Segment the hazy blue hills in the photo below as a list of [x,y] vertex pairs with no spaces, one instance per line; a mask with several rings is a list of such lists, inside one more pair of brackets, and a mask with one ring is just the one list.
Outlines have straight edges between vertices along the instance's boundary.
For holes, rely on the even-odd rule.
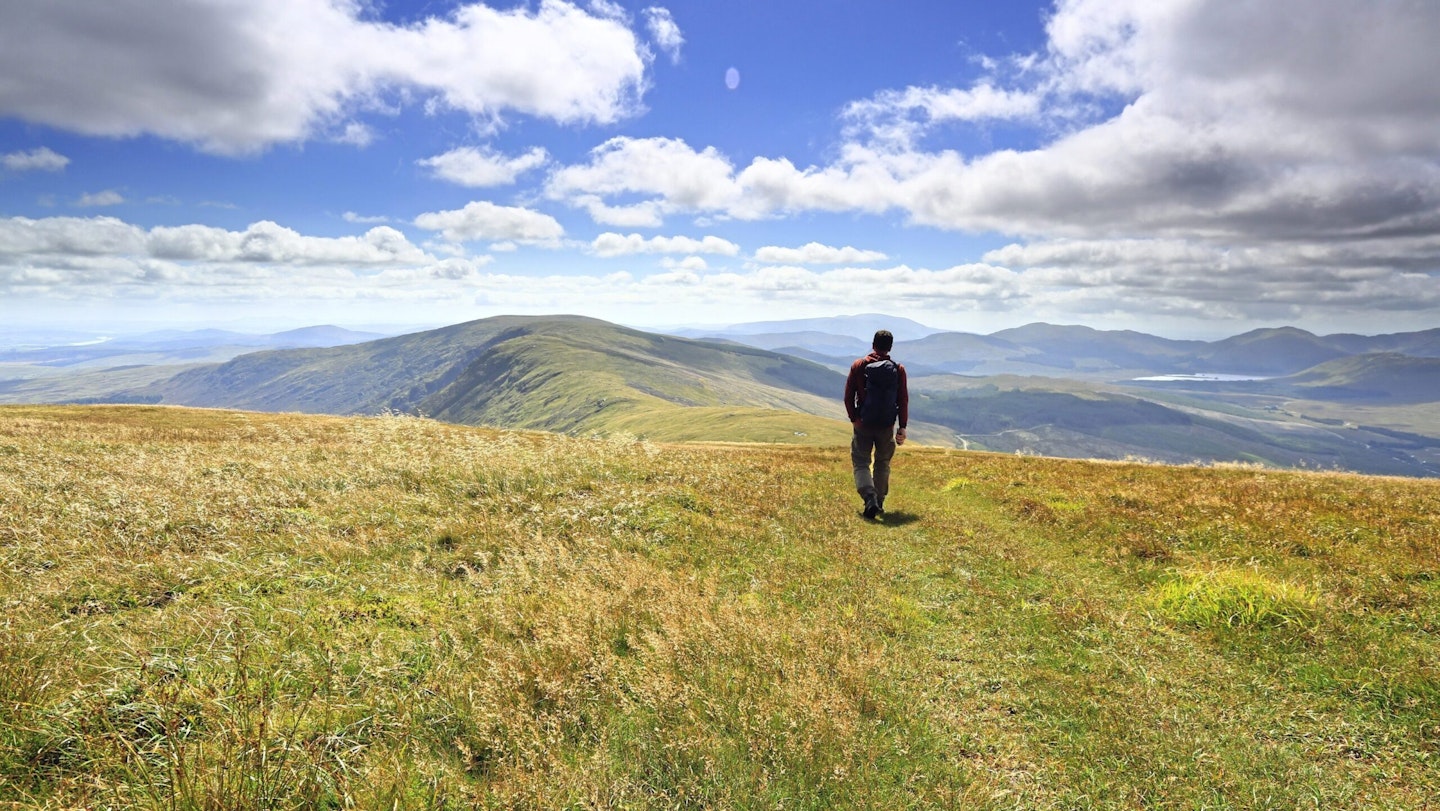
[[733,337],[714,337],[709,339],[734,343],[801,356],[805,353],[811,353],[829,361],[839,358],[855,358],[870,352],[870,339],[865,340],[815,331],[797,332],[759,333],[745,335],[743,340],[737,340]]
[[1063,368],[1105,365],[1123,369],[1146,368],[1159,364],[1181,363],[1204,347],[1203,342],[1172,340],[1134,331],[1098,330],[1082,326],[1064,326],[1037,323],[993,333],[990,337],[1020,347],[1031,354],[1031,362]]
[[1257,330],[1209,344],[1195,354],[1194,358],[1187,361],[1187,368],[1192,371],[1258,375],[1283,375],[1292,374],[1331,360],[1353,354],[1319,336],[1297,328],[1281,328]]
[[[892,319],[898,339],[893,353],[917,373],[954,373],[972,375],[1027,374],[1095,380],[1120,380],[1132,377],[1167,374],[1220,374],[1271,377],[1290,376],[1335,359],[1377,353],[1395,353],[1416,357],[1440,357],[1440,330],[1373,336],[1345,334],[1321,336],[1293,327],[1259,329],[1218,341],[1174,340],[1129,330],[1099,330],[1087,327],[1035,323],[986,335],[935,330],[925,327],[906,332],[903,319]],[[770,322],[762,333],[736,327],[718,337],[792,353],[840,367],[866,348],[871,334],[858,328],[848,333],[827,332],[819,323],[787,322],[806,329],[786,332]],[[885,323],[883,318],[862,323]]]
[[1323,340],[1328,344],[1351,354],[1382,353],[1396,353],[1418,357],[1440,357],[1440,328],[1423,331],[1374,336],[1365,336],[1349,334],[1339,334],[1327,336]]
[[943,331],[906,318],[874,313],[853,315],[774,321],[754,322],[718,327],[683,328],[667,331],[671,334],[699,338],[733,338],[737,336],[752,336],[808,333],[827,336],[827,340],[838,336],[850,339],[862,339],[867,346],[876,330],[888,329],[898,337],[917,337]]
[[1135,381],[1130,385],[1157,388],[1182,389],[1188,391],[1291,398],[1306,400],[1375,405],[1404,405],[1440,403],[1440,358],[1414,357],[1397,353],[1370,353],[1334,358],[1294,374],[1250,380],[1211,380]]
[[1217,391],[1262,393],[1307,399],[1372,404],[1405,404],[1440,403],[1440,358],[1414,357],[1397,353],[1373,353],[1333,359],[1296,374],[1259,381],[1220,381],[1208,384]]
[[253,334],[218,329],[153,331],[136,335],[82,340],[74,335],[69,343],[41,345],[22,345],[0,350],[0,363],[30,364],[54,367],[101,367],[121,365],[200,362],[224,359],[261,348],[327,347],[359,343],[386,337],[378,333],[354,331],[331,325],[322,325],[269,334]]
[[1060,327],[1038,324],[995,333],[991,338],[1004,339],[1020,350],[1010,358],[1062,368],[1101,370],[1105,364],[1122,371],[1143,370],[1155,373],[1198,373],[1267,376],[1291,375],[1338,358],[1390,351],[1420,357],[1440,357],[1440,331],[1373,336],[1340,335],[1321,336],[1293,327],[1261,329],[1213,342],[1171,340],[1132,331],[1103,331],[1080,327]]
[[835,368],[846,368],[854,358],[869,352],[872,335],[879,329],[890,329],[897,337],[897,341],[944,332],[909,319],[873,313],[853,315],[744,323],[725,326],[684,327],[665,330],[666,334],[696,339],[728,342],[781,352],[825,364]]
[[1269,466],[1338,469],[1402,476],[1440,476],[1440,438],[1377,426],[1328,424],[1298,415],[1280,414],[1259,405],[1251,409],[1195,400],[1180,407],[1123,392],[1052,388],[1034,378],[1007,382],[985,383],[967,389],[920,392],[911,410],[952,431],[966,448],[1051,456],[1106,459],[1137,458],[1169,463],[1220,462],[1253,463]]

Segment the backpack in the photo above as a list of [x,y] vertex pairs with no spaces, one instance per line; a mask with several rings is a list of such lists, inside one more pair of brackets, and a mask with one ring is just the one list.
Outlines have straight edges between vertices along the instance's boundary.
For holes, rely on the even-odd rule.
[[863,424],[872,427],[887,427],[893,424],[898,416],[898,400],[899,366],[888,357],[864,364],[863,371],[865,383],[864,397],[859,407],[859,415]]

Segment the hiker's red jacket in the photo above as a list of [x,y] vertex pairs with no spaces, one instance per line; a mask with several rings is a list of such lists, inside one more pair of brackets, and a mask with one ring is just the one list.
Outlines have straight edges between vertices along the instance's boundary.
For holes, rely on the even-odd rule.
[[[865,381],[863,369],[867,363],[887,358],[889,353],[872,352],[868,355],[858,359],[852,364],[847,379],[844,397],[844,403],[849,418],[852,423],[859,419],[860,406],[865,396]],[[908,388],[906,371],[903,365],[897,363],[898,373],[897,393],[898,425],[899,429],[905,429],[908,423]]]

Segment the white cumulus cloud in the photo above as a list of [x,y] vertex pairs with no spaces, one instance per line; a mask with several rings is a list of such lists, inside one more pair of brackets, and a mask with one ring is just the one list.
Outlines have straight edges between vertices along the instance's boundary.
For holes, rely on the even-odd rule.
[[592,243],[591,251],[599,257],[611,257],[641,254],[707,254],[733,256],[739,254],[739,246],[727,240],[711,235],[698,239],[683,236],[669,237],[656,236],[648,239],[638,234],[623,235],[611,232],[600,234]]
[[849,246],[838,248],[812,242],[798,248],[789,248],[774,246],[763,247],[755,251],[755,259],[763,263],[808,265],[815,264],[861,264],[885,260],[887,256],[882,252],[857,249]]
[[70,159],[46,147],[41,147],[29,151],[7,153],[0,157],[0,167],[10,171],[61,171],[70,163]]
[[124,203],[125,199],[120,193],[113,190],[84,194],[76,201],[76,205],[82,207],[101,207],[117,205]]
[[424,263],[431,259],[393,228],[380,226],[359,236],[317,237],[304,235],[269,221],[258,222],[239,232],[204,225],[164,226],[147,230],[112,217],[77,218],[59,217],[36,219],[17,217],[0,220],[0,264],[54,265],[87,258],[150,260],[288,264],[292,265]]
[[684,43],[683,35],[668,9],[661,7],[649,7],[644,11],[647,28],[655,44],[674,62],[679,62],[681,48]]
[[661,266],[674,271],[681,271],[698,281],[696,274],[708,270],[708,264],[704,258],[699,256],[689,256],[677,261],[669,256],[661,260]]
[[60,217],[37,219],[14,217],[0,220],[0,262],[15,262],[28,257],[48,257],[120,255],[145,252],[145,231],[113,217],[82,218]]
[[146,229],[112,217],[30,219],[17,217],[0,219],[0,297],[57,307],[66,302],[86,302],[100,309],[137,301],[150,308],[157,302],[226,305],[226,312],[260,303],[268,309],[293,307],[298,318],[313,314],[313,304],[374,301],[377,314],[384,315],[387,303],[411,301],[432,304],[466,299],[490,280],[483,270],[494,260],[488,256],[460,256],[438,259],[414,246],[397,230],[383,226],[347,237],[314,237],[268,221],[256,222],[240,232],[200,224]]
[[239,232],[199,225],[154,228],[148,234],[146,244],[149,256],[178,261],[241,262],[320,265],[325,264],[380,264],[417,263],[427,261],[427,255],[396,229],[386,226],[374,227],[362,235],[333,238],[308,236],[269,221],[260,221]]
[[621,226],[659,226],[666,216],[679,213],[719,214],[729,218],[751,220],[807,210],[882,212],[897,205],[901,192],[901,176],[928,161],[922,157],[886,155],[859,145],[847,145],[841,160],[832,166],[797,168],[790,160],[760,157],[737,173],[731,161],[712,146],[697,150],[681,139],[616,137],[593,149],[589,162],[554,169],[546,184],[546,196],[586,210],[597,223]]
[[558,241],[564,234],[564,229],[558,221],[548,215],[525,208],[500,206],[486,201],[474,201],[461,209],[426,213],[415,218],[414,225],[426,230],[440,232],[444,238],[453,242],[468,242],[480,240],[511,241],[526,243],[544,243]]
[[544,148],[536,147],[521,155],[513,157],[502,155],[487,147],[461,147],[433,157],[417,161],[418,165],[431,169],[436,177],[467,187],[487,187],[513,184],[522,173],[543,165],[548,161],[548,153]]
[[[631,209],[642,205],[644,213],[657,218],[675,211],[709,211],[729,209],[739,198],[739,190],[734,181],[732,164],[713,147],[697,151],[679,139],[615,137],[592,149],[590,163],[562,167],[551,173],[546,186],[549,197],[589,208],[599,202],[601,212],[627,211],[627,207],[603,203],[604,198],[641,195],[653,198],[640,204],[627,205]],[[603,222],[620,225],[612,218]]]
[[987,82],[969,88],[909,87],[902,90],[885,90],[870,99],[853,102],[846,107],[844,114],[851,127],[866,130],[870,136],[882,141],[908,146],[914,143],[920,134],[938,124],[950,121],[967,121],[1034,119],[1039,115],[1044,94],[1033,90],[1000,89]]

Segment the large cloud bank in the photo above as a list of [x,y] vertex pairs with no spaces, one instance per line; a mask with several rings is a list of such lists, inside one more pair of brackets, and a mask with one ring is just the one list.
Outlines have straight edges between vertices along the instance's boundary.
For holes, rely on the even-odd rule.
[[92,135],[119,136],[150,134],[193,143],[212,152],[234,153],[323,136],[363,143],[371,136],[353,117],[359,111],[382,112],[409,98],[493,120],[515,111],[564,123],[611,123],[636,111],[651,55],[623,20],[593,14],[561,0],[543,0],[536,9],[497,10],[479,3],[460,5],[451,15],[402,26],[366,20],[359,0],[105,0],[48,0],[7,4],[0,41],[0,113]]
[[[1439,4],[1311,0],[1235,3],[1224,0],[1062,0],[1048,21],[1046,50],[994,63],[989,76],[969,87],[902,87],[856,101],[843,110],[844,136],[833,162],[801,167],[782,157],[756,156],[744,164],[714,150],[667,138],[615,138],[596,148],[589,161],[551,174],[547,194],[589,212],[600,223],[656,224],[678,213],[750,221],[816,211],[897,214],[914,226],[1013,235],[1018,243],[989,256],[1064,291],[1075,311],[1188,311],[1199,317],[1295,318],[1308,307],[1422,310],[1440,305],[1440,93]],[[945,146],[954,127],[999,120],[1053,133],[1040,147],[969,155]]]

